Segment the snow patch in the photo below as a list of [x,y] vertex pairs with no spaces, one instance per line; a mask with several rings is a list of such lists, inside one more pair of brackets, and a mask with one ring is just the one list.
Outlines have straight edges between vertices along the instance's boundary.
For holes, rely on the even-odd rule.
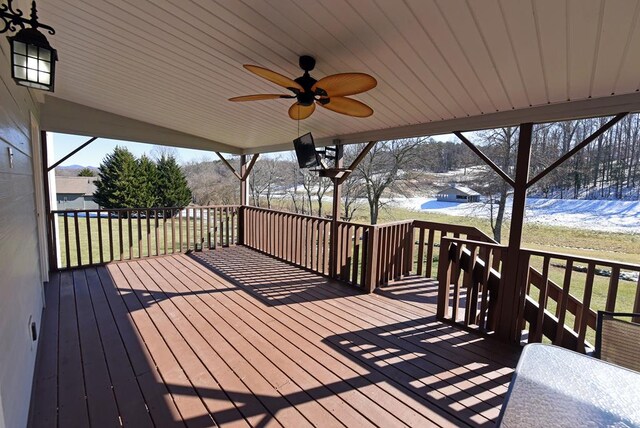
[[[640,201],[552,199],[528,198],[525,213],[525,222],[568,227],[571,228],[635,234],[640,234]],[[484,202],[472,203],[464,203],[444,202],[429,198],[421,197],[393,199],[392,205],[417,211],[438,213],[455,216],[486,218],[490,218],[490,209],[489,204]],[[508,198],[505,213],[505,220],[510,218],[512,199]]]

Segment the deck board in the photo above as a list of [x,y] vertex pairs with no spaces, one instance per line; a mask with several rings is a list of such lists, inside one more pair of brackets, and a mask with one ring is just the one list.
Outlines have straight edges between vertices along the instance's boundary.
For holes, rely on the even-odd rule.
[[428,279],[409,278],[369,295],[243,247],[230,247],[194,254],[159,257],[53,274],[46,290],[47,306],[38,353],[30,426],[118,426],[120,420],[126,426],[393,426],[491,426],[496,418],[520,351],[435,320],[436,284]]

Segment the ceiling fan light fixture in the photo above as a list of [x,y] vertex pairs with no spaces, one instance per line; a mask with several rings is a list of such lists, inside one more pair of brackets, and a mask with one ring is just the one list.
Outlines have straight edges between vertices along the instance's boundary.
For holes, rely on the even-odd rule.
[[[365,92],[377,86],[376,78],[364,73],[344,73],[331,75],[317,80],[308,73],[315,68],[316,61],[312,56],[304,55],[299,58],[299,66],[304,71],[303,75],[295,79],[291,79],[271,70],[255,65],[242,65],[245,69],[257,75],[292,91],[294,95],[290,96],[274,96],[270,95],[266,98],[258,94],[231,98],[230,101],[251,101],[276,98],[296,98],[296,102],[289,110],[289,115],[292,119],[299,120],[305,119],[311,115],[315,109],[316,103],[330,110],[353,117],[367,117],[373,115],[373,109],[362,102],[344,97],[348,95],[352,95]],[[335,99],[334,105],[330,104]]]

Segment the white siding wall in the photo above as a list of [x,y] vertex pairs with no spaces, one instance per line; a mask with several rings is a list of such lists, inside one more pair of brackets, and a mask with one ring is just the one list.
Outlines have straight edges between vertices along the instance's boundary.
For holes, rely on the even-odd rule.
[[[31,316],[39,329],[43,305],[39,266],[38,239],[34,193],[33,170],[31,159],[30,130],[30,112],[39,117],[37,104],[29,91],[15,85],[10,76],[9,48],[5,37],[0,37],[0,390],[2,394],[0,398],[0,427],[20,428],[27,425],[28,414],[37,344],[31,340],[28,325]],[[9,149],[13,150],[13,168],[9,161]]]

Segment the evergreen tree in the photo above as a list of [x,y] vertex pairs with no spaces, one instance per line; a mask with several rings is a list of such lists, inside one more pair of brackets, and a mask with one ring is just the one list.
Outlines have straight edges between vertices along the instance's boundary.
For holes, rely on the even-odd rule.
[[99,167],[98,178],[96,181],[96,190],[93,196],[94,201],[103,208],[136,208],[136,189],[139,181],[136,176],[138,168],[136,160],[132,153],[125,148],[117,146],[112,154],[107,155]]
[[157,168],[153,161],[144,154],[137,162],[137,170],[136,179],[137,183],[135,193],[136,207],[143,208],[149,208],[156,207],[158,204],[157,187],[158,183]]
[[182,170],[173,155],[163,155],[157,161],[157,205],[164,207],[184,207],[190,203],[192,199],[192,194],[187,182],[186,178]]
[[95,175],[95,174],[90,168],[86,167],[85,167],[81,169],[78,174],[79,177],[94,177]]

